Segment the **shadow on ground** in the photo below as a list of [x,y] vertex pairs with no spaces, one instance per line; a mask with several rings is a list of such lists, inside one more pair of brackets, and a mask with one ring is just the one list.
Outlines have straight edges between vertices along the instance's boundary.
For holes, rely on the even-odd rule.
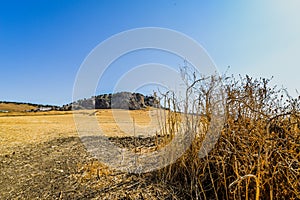
[[[67,138],[59,138],[43,143],[17,147],[9,149],[10,153],[5,155],[0,155],[0,193],[1,199],[32,199],[36,198],[41,199],[172,199],[172,195],[168,191],[167,186],[156,183],[153,178],[153,173],[138,175],[125,173],[111,170],[89,155],[81,141],[78,137],[71,137]],[[111,139],[111,141],[117,144],[121,147],[126,147],[131,148],[133,139],[127,138],[123,139]],[[154,141],[151,139],[146,139],[148,144]],[[137,144],[142,144],[145,142],[141,140]]]

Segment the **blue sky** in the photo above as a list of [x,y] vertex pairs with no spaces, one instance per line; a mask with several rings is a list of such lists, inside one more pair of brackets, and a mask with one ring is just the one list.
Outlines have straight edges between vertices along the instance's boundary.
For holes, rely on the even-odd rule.
[[[228,1],[190,1],[168,0],[162,1],[156,0],[116,1],[112,0],[102,1],[90,0],[82,1],[42,0],[30,1],[0,0],[0,100],[53,104],[62,105],[71,101],[74,81],[79,67],[91,50],[104,40],[120,32],[135,28],[148,27],[160,27],[172,29],[183,33],[193,38],[205,48],[222,74],[230,65],[229,74],[248,74],[255,77],[274,77],[272,84],[287,87],[291,94],[296,95],[295,89],[300,90],[300,55],[300,22],[299,1],[295,0],[282,1],[278,0]],[[110,88],[109,83],[103,82],[103,92],[108,92]],[[114,77],[116,71],[112,70],[108,76]],[[129,63],[115,62],[120,65],[127,65]]]

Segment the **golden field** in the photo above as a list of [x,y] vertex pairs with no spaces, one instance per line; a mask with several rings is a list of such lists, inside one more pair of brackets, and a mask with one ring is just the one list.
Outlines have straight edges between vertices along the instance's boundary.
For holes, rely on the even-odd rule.
[[22,104],[8,103],[1,102],[0,105],[0,110],[6,110],[12,112],[23,112],[27,110],[30,110],[36,108],[35,106],[30,105],[26,104]]
[[[85,120],[91,118],[96,118],[102,130],[103,134],[109,137],[122,136],[127,136],[126,141],[118,140],[114,140],[115,143],[124,145],[139,145],[143,146],[146,143],[142,140],[138,141],[131,139],[135,134],[142,135],[149,131],[149,127],[154,124],[155,128],[159,128],[157,121],[161,111],[152,109],[130,111],[124,110],[48,111],[50,112],[32,112],[16,111],[0,114],[0,194],[1,198],[8,199],[22,198],[29,199],[33,198],[46,199],[75,199],[87,197],[91,198],[96,197],[102,199],[119,199],[115,195],[119,195],[120,191],[128,191],[132,190],[130,195],[133,200],[141,194],[129,185],[133,183],[137,182],[139,178],[134,176],[110,170],[105,166],[90,155],[79,138],[74,120],[75,115],[81,119]],[[156,188],[151,184],[147,184],[143,186],[144,188],[145,198],[152,199],[156,191],[161,190],[163,195],[163,189]],[[116,189],[111,188],[112,180],[114,176]],[[90,191],[86,191],[88,187]],[[125,197],[125,193],[121,192]]]
[[74,137],[78,136],[74,119],[74,112],[78,117],[83,116],[85,119],[87,115],[92,115],[96,117],[101,128],[106,136],[134,136],[133,127],[133,118],[135,121],[136,134],[141,135],[145,135],[149,131],[149,127],[158,129],[159,128],[157,115],[162,112],[153,109],[143,110],[135,110],[131,111],[125,110],[103,110],[81,111],[65,111],[35,112],[20,112],[0,113],[0,150],[1,154],[5,153],[9,149],[13,149],[14,146],[38,143],[45,142],[60,137]]
[[[191,93],[198,95],[187,96],[186,106],[195,106],[198,111],[195,115],[186,114],[182,115],[175,112],[160,112],[160,110],[150,109],[136,111],[114,110],[91,110],[68,112],[53,112],[27,113],[23,112],[1,113],[0,122],[1,151],[0,156],[0,196],[9,199],[23,198],[28,199],[36,198],[43,199],[228,199],[279,199],[300,199],[300,96],[295,98],[289,96],[285,90],[277,90],[267,85],[270,80],[262,78],[256,79],[246,76],[239,79],[225,78],[224,95],[224,121],[218,121],[221,127],[217,134],[209,134],[216,128],[212,114],[216,107],[214,100],[218,100],[214,88],[222,78],[200,79],[191,84]],[[179,129],[185,135],[192,134],[191,143],[183,154],[172,163],[146,173],[122,172],[110,169],[91,156],[77,135],[76,128],[86,131],[87,136],[106,135],[108,139],[119,147],[130,150],[137,154],[144,156],[144,152],[158,151],[168,143]],[[86,137],[94,150],[100,146],[93,145],[97,137]],[[124,163],[116,150],[117,154],[109,154],[106,158],[114,158]],[[158,164],[173,155],[155,160]],[[167,102],[178,105],[175,99],[169,98]],[[100,130],[95,132],[95,122],[99,124]],[[182,146],[175,146],[172,153],[177,151]],[[182,121],[176,116],[188,116]],[[109,152],[103,149],[99,155],[108,155],[102,152]]]

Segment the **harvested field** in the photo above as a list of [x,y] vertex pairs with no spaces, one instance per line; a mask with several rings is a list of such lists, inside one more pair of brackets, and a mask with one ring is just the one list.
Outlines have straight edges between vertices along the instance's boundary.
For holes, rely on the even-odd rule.
[[[289,97],[285,99],[282,91],[275,91],[267,87],[268,81],[264,79],[256,80],[247,77],[239,81],[229,81],[226,93],[225,119],[221,126],[220,135],[209,135],[211,115],[209,104],[203,99],[197,106],[203,110],[196,115],[182,114],[154,109],[133,111],[117,110],[83,110],[71,112],[0,113],[0,196],[4,199],[167,199],[276,199],[300,199],[300,108],[299,98],[294,99]],[[179,125],[184,135],[194,134],[190,145],[182,140],[164,157],[146,157],[144,153],[159,152],[164,145],[174,144],[169,142],[177,132]],[[102,138],[106,138],[118,147],[112,151],[106,151],[108,146],[97,152],[100,159],[108,159],[111,167],[129,169],[126,173],[111,169],[91,156],[86,149],[93,153],[106,144]],[[140,162],[132,152],[147,158],[142,161],[143,166],[156,171],[144,173],[134,171]],[[173,157],[184,145],[188,147],[182,155],[172,163],[168,159]],[[199,98],[208,94],[210,89],[204,85],[200,87]],[[80,141],[77,133],[79,129],[84,131]],[[129,154],[123,154],[122,148],[128,149]],[[95,124],[100,127],[101,131],[94,129]],[[211,146],[211,151],[204,153]],[[127,167],[134,163],[133,168]],[[81,142],[87,142],[87,147]],[[75,127],[74,120],[78,122]],[[166,121],[161,120],[166,116]]]
[[[89,155],[77,134],[73,118],[72,112],[45,112],[26,115],[26,113],[14,113],[13,117],[11,113],[0,117],[0,195],[2,199],[31,199],[35,198],[44,199],[123,199],[163,199],[172,198],[165,185],[157,184],[152,180],[152,173],[141,176],[111,170],[94,158]],[[150,137],[135,139],[131,136],[121,137],[112,137],[120,133],[116,125],[113,121],[111,110],[98,110],[96,114],[101,121],[102,129],[103,127],[107,134],[110,129],[112,135],[109,138],[113,143],[120,147],[132,150],[135,146],[149,148],[155,146],[155,139]],[[150,118],[144,117],[147,115],[145,111],[130,111],[130,114],[136,119],[136,123],[141,125],[149,123]],[[119,110],[117,116],[126,116],[125,111]],[[128,126],[132,126],[131,122],[128,121]],[[88,114],[81,111],[83,115]],[[123,123],[127,122],[124,118]]]

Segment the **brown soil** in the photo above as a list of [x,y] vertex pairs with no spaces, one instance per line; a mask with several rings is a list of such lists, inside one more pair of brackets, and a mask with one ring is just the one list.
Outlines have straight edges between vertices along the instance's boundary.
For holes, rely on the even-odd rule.
[[[168,186],[161,183],[157,183],[153,177],[153,173],[139,175],[126,173],[109,169],[97,160],[88,154],[83,144],[77,135],[71,114],[58,115],[53,113],[48,115],[10,116],[0,117],[0,195],[1,199],[172,199],[172,193],[169,192]],[[153,148],[156,142],[154,137],[136,138],[132,136],[125,137],[109,137],[111,141],[120,147],[129,149],[142,148]],[[108,130],[116,124],[108,123],[111,120],[109,116],[110,111],[104,110],[97,113],[107,122],[105,126]],[[142,111],[132,111],[132,113],[137,119],[138,123],[145,123]],[[108,113],[106,119],[104,113]],[[113,136],[117,133],[112,133]]]
[[166,199],[171,197],[164,185],[156,185],[152,178],[152,174],[145,174],[141,176],[110,170],[87,153],[79,138],[75,137],[59,138],[46,142],[33,145],[20,146],[14,149],[11,154],[0,155],[0,177],[0,190],[1,198],[6,199],[32,199],[36,198],[43,199]]

